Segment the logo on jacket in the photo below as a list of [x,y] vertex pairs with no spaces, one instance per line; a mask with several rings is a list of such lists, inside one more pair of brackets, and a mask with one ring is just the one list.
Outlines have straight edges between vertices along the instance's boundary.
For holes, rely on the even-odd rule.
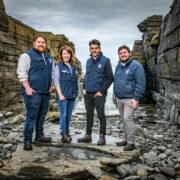
[[52,63],[52,59],[50,58],[48,59],[50,63]]
[[63,70],[60,72],[65,73],[70,73],[66,70]]
[[129,73],[129,69],[128,68],[125,72],[127,75]]
[[102,66],[99,62],[98,67],[99,68],[103,67]]

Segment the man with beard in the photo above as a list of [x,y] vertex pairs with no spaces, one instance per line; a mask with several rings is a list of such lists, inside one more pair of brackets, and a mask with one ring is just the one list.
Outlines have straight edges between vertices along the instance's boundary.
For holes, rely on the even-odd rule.
[[135,60],[131,58],[130,50],[129,47],[128,47],[124,45],[118,48],[119,61],[117,66],[115,70],[114,79],[114,94],[116,98],[117,104],[118,109],[120,114],[123,118],[123,122],[124,128],[125,138],[123,141],[119,142],[116,143],[117,146],[125,146],[123,151],[131,151],[135,149],[134,139],[134,135],[138,127],[133,121],[133,114],[138,105],[139,101],[143,96],[145,90],[146,82],[145,75],[143,67],[140,63]]
[[32,138],[34,127],[35,125],[36,132],[35,142],[51,142],[51,137],[44,137],[43,127],[46,114],[47,114],[50,96],[50,94],[52,87],[52,71],[53,63],[52,59],[46,51],[47,41],[45,36],[41,34],[34,36],[33,44],[33,48],[26,52],[21,55],[18,61],[17,73],[19,79],[22,84],[22,96],[23,96],[26,109],[26,116],[24,132],[24,150],[28,151],[32,149]]
[[105,137],[106,133],[106,119],[104,110],[105,106],[106,97],[107,93],[107,89],[109,88],[113,81],[113,74],[111,64],[109,59],[102,54],[101,50],[100,43],[98,40],[94,39],[89,42],[89,47],[91,55],[91,56],[88,60],[86,66],[86,72],[84,80],[83,88],[83,92],[85,104],[87,119],[86,135],[82,138],[78,138],[78,142],[85,142],[89,143],[93,140],[91,136],[94,119],[94,108],[96,108],[97,113],[100,123],[100,136],[97,145],[105,145],[106,143]]

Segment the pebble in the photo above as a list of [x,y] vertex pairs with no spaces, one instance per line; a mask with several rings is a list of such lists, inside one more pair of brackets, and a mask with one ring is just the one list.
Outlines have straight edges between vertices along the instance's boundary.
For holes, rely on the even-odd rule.
[[156,140],[160,140],[164,138],[164,135],[153,135],[153,139]]
[[4,113],[0,112],[0,119],[2,120],[4,116]]
[[165,159],[167,156],[167,154],[163,153],[162,153],[158,155],[158,158],[161,160]]
[[160,172],[166,175],[171,177],[175,177],[176,173],[174,168],[164,167],[162,168],[160,168]]
[[157,147],[157,149],[158,150],[162,153],[165,152],[166,148],[165,146],[161,146]]
[[5,115],[6,118],[12,117],[14,114],[13,112],[6,112]]

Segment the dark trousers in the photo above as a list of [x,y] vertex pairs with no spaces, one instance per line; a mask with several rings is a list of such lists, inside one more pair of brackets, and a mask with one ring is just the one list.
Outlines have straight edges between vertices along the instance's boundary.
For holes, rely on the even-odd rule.
[[26,108],[26,116],[24,134],[24,141],[25,143],[30,142],[31,144],[32,140],[32,136],[34,128],[35,125],[36,133],[36,138],[44,135],[43,131],[43,127],[46,114],[47,114],[48,108],[49,103],[50,95],[49,93],[45,94],[39,94],[35,93],[31,96],[23,95]]
[[105,107],[106,95],[100,96],[95,97],[95,93],[86,93],[86,95],[84,95],[85,109],[86,107],[87,122],[86,133],[87,135],[91,135],[92,131],[93,124],[94,120],[94,108],[96,108],[97,113],[100,123],[100,134],[106,134],[106,124],[105,109],[104,111]]

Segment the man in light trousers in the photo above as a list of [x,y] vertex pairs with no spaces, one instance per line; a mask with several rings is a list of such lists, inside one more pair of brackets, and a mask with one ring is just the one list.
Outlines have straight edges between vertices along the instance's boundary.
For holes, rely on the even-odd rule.
[[135,132],[138,130],[138,126],[134,123],[133,118],[133,114],[138,105],[140,100],[143,96],[145,90],[146,82],[145,75],[143,67],[140,63],[135,60],[131,58],[130,49],[125,45],[118,47],[118,52],[119,60],[118,64],[116,67],[114,75],[114,89],[113,87],[115,98],[116,96],[117,105],[121,117],[123,117],[124,132],[125,138],[123,141],[119,142],[116,143],[117,146],[125,146],[123,151],[131,151],[135,149],[134,136]]

